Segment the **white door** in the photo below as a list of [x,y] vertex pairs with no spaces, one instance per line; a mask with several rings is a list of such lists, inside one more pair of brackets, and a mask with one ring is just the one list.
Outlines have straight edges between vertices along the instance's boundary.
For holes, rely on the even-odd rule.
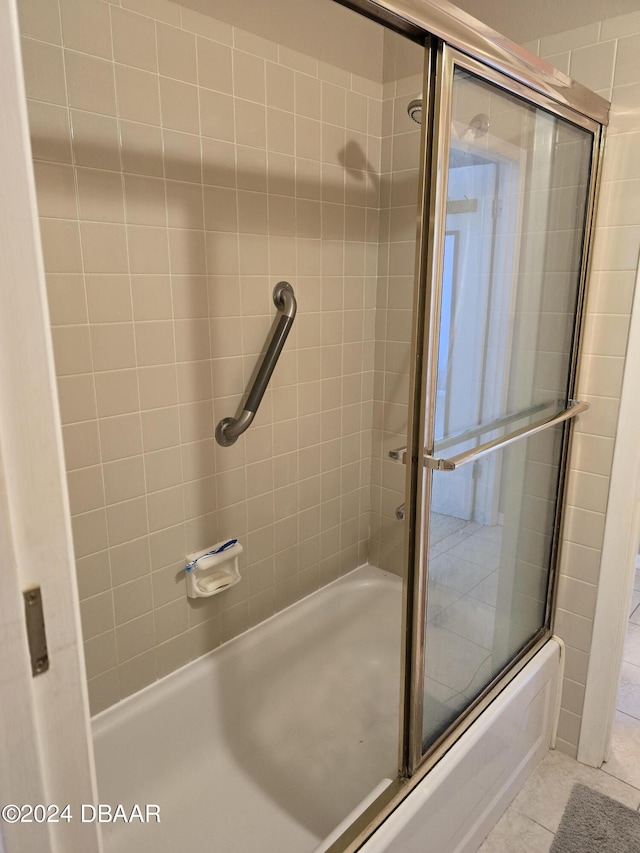
[[[0,847],[7,853],[47,853],[55,851],[81,851],[88,853],[101,850],[98,826],[80,821],[79,804],[97,802],[77,595],[74,576],[70,520],[64,477],[62,447],[27,124],[15,0],[0,0],[0,162],[3,168],[0,183],[0,544],[1,550],[0,593],[0,806],[70,805],[71,820],[15,822],[16,810],[5,811],[0,822]],[[35,585],[41,588],[50,665],[48,671],[32,677],[25,625],[23,591]],[[21,816],[29,819],[29,809],[22,809]]]

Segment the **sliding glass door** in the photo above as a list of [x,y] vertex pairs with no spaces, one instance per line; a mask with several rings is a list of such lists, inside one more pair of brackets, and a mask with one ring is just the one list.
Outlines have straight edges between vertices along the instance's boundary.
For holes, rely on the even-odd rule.
[[414,664],[412,767],[416,766],[445,739],[461,717],[474,708],[509,668],[549,634],[552,584],[569,428],[572,418],[587,407],[572,400],[583,283],[585,246],[599,126],[445,46],[439,60],[440,89],[434,99],[433,181],[429,216],[433,237],[428,249],[426,316],[421,408],[416,409],[413,456],[423,464],[416,479],[415,556],[417,618],[414,641],[423,662]]

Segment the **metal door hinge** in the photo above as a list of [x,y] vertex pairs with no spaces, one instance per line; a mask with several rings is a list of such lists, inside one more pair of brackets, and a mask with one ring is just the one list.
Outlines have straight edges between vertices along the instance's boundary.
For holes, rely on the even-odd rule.
[[24,591],[23,595],[25,607],[25,617],[31,664],[32,675],[36,676],[48,670],[49,664],[42,601],[41,588],[37,586]]

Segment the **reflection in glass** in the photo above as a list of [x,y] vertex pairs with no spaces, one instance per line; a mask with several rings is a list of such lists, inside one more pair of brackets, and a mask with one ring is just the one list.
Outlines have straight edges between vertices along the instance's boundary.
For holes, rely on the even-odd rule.
[[[461,69],[454,72],[438,350],[433,452],[438,457],[451,457],[546,418],[567,407],[593,139],[590,133]],[[563,430],[561,425],[505,447],[451,472],[436,471],[432,474],[429,531],[429,568],[426,637],[423,743],[425,750],[544,626]]]
[[[452,504],[448,514],[431,511],[429,527],[429,565],[423,739],[427,747],[539,630],[544,623],[563,425],[519,441],[453,472],[434,471],[434,480],[456,481],[466,475],[466,468],[471,466],[476,487],[474,502],[482,511],[476,514],[482,521],[462,519],[460,508]],[[488,510],[491,506],[497,507],[494,517]]]

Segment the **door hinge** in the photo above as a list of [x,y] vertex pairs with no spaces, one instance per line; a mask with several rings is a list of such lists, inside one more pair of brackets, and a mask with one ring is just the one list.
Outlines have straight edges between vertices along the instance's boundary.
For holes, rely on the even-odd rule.
[[492,204],[492,215],[495,220],[502,214],[503,207],[503,203],[502,199],[494,198]]
[[32,675],[36,676],[45,672],[49,669],[49,662],[43,611],[41,589],[37,586],[24,591],[23,595],[25,607],[25,618],[31,664]]

